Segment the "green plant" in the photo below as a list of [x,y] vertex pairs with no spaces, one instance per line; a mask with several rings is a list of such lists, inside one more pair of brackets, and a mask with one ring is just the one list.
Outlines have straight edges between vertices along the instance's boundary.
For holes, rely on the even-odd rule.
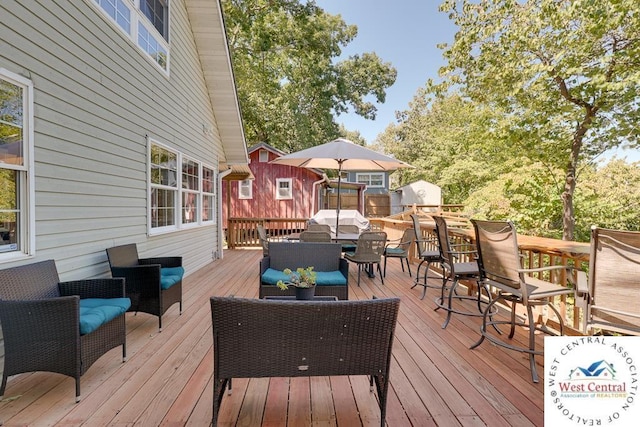
[[289,275],[289,280],[286,282],[279,280],[276,285],[282,290],[287,290],[289,285],[295,286],[296,287],[307,288],[315,286],[316,282],[316,273],[313,266],[308,266],[310,267],[304,268],[299,267],[294,271],[287,268],[283,270],[284,274]]

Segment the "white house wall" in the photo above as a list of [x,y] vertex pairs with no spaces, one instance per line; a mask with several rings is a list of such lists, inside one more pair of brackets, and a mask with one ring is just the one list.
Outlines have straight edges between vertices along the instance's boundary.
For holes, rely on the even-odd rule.
[[222,156],[222,146],[184,4],[180,0],[171,1],[170,40],[170,77],[166,75],[100,11],[94,0],[51,1],[47,0],[14,1],[0,1],[0,67],[29,78],[34,86],[36,260],[54,258],[64,279],[108,275],[105,248],[135,241],[142,256],[169,255],[183,256],[187,274],[212,260],[218,239],[216,226],[202,227],[155,236],[147,236],[147,136],[194,159],[215,167]]

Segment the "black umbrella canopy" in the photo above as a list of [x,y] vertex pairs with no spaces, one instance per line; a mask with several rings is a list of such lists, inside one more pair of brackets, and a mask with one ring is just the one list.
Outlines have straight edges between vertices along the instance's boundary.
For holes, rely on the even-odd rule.
[[329,142],[273,159],[271,163],[318,169],[331,169],[338,170],[338,195],[336,229],[339,222],[341,171],[390,171],[402,168],[413,168],[413,166],[386,155],[354,143],[346,139],[340,138]]

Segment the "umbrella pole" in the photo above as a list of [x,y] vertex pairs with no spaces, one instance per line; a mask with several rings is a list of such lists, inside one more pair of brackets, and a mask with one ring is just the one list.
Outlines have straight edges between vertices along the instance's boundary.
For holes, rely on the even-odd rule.
[[341,193],[340,195],[341,187],[341,173],[343,160],[338,160],[338,166],[339,164],[338,173],[338,183],[337,200],[336,221],[336,227],[335,232],[336,238],[338,237],[339,219],[340,210],[341,206]]

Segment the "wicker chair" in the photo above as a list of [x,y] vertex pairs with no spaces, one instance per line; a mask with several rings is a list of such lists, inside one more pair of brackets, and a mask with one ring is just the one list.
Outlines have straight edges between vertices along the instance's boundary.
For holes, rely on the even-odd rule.
[[[162,331],[162,316],[174,303],[179,303],[179,309],[182,314],[182,275],[184,271],[182,267],[182,257],[160,257],[139,259],[136,244],[127,244],[106,249],[111,271],[113,277],[124,277],[126,281],[126,295],[132,300],[131,312],[142,312],[158,316],[159,330]],[[172,286],[166,287],[162,282],[168,278]]]
[[581,271],[578,274],[578,283],[579,297],[577,301],[584,310],[583,323],[583,331],[588,334],[592,334],[596,330],[602,330],[629,335],[640,335],[640,232],[604,229],[592,226],[591,237],[589,275]]
[[410,247],[414,240],[415,232],[412,228],[409,228],[404,230],[403,234],[400,240],[386,245],[383,252],[384,260],[384,276],[386,277],[387,258],[399,258],[401,263],[402,270],[404,273],[404,263],[406,262],[408,271],[411,278],[411,271],[409,259],[409,253]]
[[327,232],[323,231],[304,231],[300,233],[300,242],[332,242],[331,234]]
[[[528,354],[533,383],[539,381],[535,361],[535,355],[542,355],[541,351],[537,350],[535,341],[536,331],[552,333],[546,326],[536,324],[533,312],[534,306],[548,306],[557,316],[560,327],[560,335],[565,330],[562,316],[552,302],[554,297],[571,294],[575,291],[569,287],[556,284],[530,276],[529,273],[541,273],[572,269],[561,265],[524,269],[518,248],[515,226],[509,221],[489,221],[471,220],[475,230],[481,279],[481,283],[497,290],[497,296],[485,307],[481,331],[482,337],[471,348],[476,348],[486,339],[495,344],[506,348]],[[498,325],[510,325],[509,340],[513,338],[516,326],[528,327],[529,335],[529,343],[526,347],[508,342],[487,331],[490,324],[497,329]],[[499,302],[511,303],[511,320],[492,320],[489,314]],[[516,319],[516,304],[524,305],[527,313],[527,323]]]
[[[4,367],[0,389],[0,396],[4,395],[8,377],[25,372],[40,371],[55,372],[75,378],[76,401],[80,401],[80,378],[96,360],[113,348],[122,346],[122,357],[126,361],[126,334],[124,310],[129,301],[124,300],[124,279],[97,279],[60,282],[54,260],[48,260],[31,264],[0,270],[0,319],[4,342]],[[80,328],[80,311],[81,299],[119,299],[123,306],[121,314],[90,332],[82,334]]]
[[292,377],[369,375],[371,388],[376,385],[381,416],[380,425],[385,427],[387,393],[389,385],[390,362],[395,328],[400,302],[399,298],[329,302],[311,301],[284,301],[220,297],[212,297],[210,301],[211,307],[214,354],[213,385],[213,426],[217,426],[217,420],[225,389],[231,390],[232,378]]
[[330,234],[331,234],[331,227],[327,224],[308,223],[307,227],[307,231],[319,231],[326,232]]
[[[435,226],[440,250],[441,262],[443,269],[443,284],[441,290],[441,296],[436,299],[437,310],[441,308],[447,311],[447,316],[442,326],[443,329],[447,327],[453,313],[470,316],[482,316],[482,308],[481,289],[484,287],[490,300],[490,293],[487,287],[478,285],[478,291],[475,297],[466,295],[459,295],[456,291],[461,280],[479,280],[479,268],[476,260],[477,252],[471,244],[452,245],[451,242],[446,221],[443,216],[434,216]],[[453,299],[473,299],[477,301],[478,311],[476,312],[464,311],[453,306]],[[461,261],[465,258],[469,258],[474,259],[471,261]],[[453,282],[450,287],[445,286],[449,281]],[[444,296],[448,290],[447,297]]]
[[263,251],[263,257],[269,255],[269,242],[267,234],[265,228],[260,224],[258,224],[257,227],[260,243],[262,247]]
[[387,234],[384,232],[363,232],[358,239],[356,249],[354,253],[345,253],[344,258],[358,265],[358,286],[360,286],[360,277],[363,266],[367,266],[371,269],[373,264],[377,264],[377,269],[380,275],[383,286],[384,284],[384,278],[380,266],[381,260],[387,240]]
[[[414,238],[416,245],[416,256],[421,259],[421,260],[417,268],[416,277],[412,289],[418,285],[423,286],[423,291],[420,299],[424,299],[428,287],[429,287],[441,290],[443,284],[435,285],[428,285],[428,278],[436,278],[440,281],[442,281],[446,278],[437,276],[429,276],[430,266],[433,263],[442,264],[442,258],[439,250],[437,238],[426,239],[422,236],[419,218],[416,214],[411,214],[413,225],[413,229],[415,234]],[[424,278],[423,282],[420,282],[420,269],[425,262],[426,262]]]

